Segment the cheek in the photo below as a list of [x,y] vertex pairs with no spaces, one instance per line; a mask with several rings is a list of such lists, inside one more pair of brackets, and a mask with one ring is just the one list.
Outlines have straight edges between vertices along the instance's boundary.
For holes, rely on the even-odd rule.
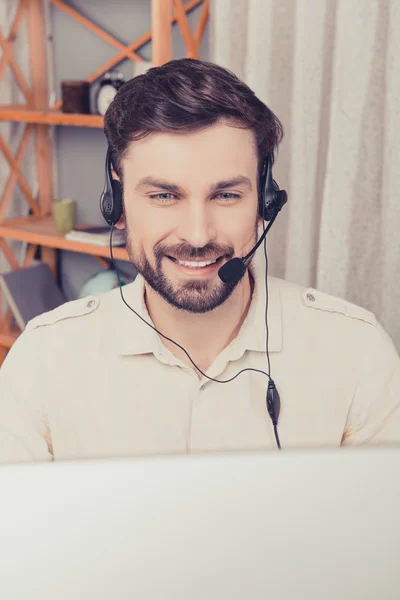
[[135,211],[132,209],[129,215],[127,215],[127,226],[129,235],[130,245],[134,252],[138,253],[144,251],[147,256],[151,256],[155,246],[169,235],[168,223],[166,219],[152,211],[139,210]]
[[239,244],[248,242],[249,240],[253,240],[257,223],[257,213],[252,210],[245,210],[241,211],[238,211],[234,214],[228,214],[222,225],[221,223],[221,231],[225,231],[231,238]]

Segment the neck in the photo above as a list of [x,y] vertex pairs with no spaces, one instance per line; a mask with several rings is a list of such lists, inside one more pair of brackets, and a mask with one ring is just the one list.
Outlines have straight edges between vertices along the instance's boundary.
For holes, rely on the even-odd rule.
[[[237,335],[246,316],[251,302],[253,283],[252,277],[248,269],[245,275],[232,294],[223,304],[212,311],[202,314],[196,314],[179,310],[169,304],[145,283],[145,300],[148,312],[156,328],[166,336],[183,346],[200,369],[205,372],[220,353]],[[192,364],[184,352],[174,344],[161,337],[162,344],[167,347],[172,354],[194,369]]]

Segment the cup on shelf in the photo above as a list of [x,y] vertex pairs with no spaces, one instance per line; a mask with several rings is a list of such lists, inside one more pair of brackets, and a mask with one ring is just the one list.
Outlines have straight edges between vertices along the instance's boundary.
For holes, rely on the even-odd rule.
[[52,207],[52,212],[57,232],[62,235],[65,235],[75,227],[76,211],[76,201],[70,198],[65,198],[61,199],[53,200]]

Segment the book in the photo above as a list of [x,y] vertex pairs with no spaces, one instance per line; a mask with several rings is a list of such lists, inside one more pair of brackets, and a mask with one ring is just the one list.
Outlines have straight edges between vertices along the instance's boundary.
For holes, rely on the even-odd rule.
[[29,321],[39,315],[52,310],[65,303],[66,299],[63,294],[56,281],[52,272],[46,262],[35,266],[19,269],[5,273],[0,274],[0,287],[11,311],[19,327],[23,330]]
[[[76,227],[66,234],[65,238],[71,241],[84,243],[88,243],[105,247],[110,245],[110,241],[111,227],[107,226],[90,226],[86,227]],[[114,228],[112,238],[112,246],[125,246],[126,244],[125,231]]]

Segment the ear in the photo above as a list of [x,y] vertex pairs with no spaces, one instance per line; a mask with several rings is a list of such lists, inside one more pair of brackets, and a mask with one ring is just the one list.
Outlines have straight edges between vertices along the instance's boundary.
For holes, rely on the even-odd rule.
[[115,224],[115,228],[120,230],[124,230],[125,228],[125,223],[124,216],[122,215],[118,222]]
[[112,168],[111,170],[112,178],[116,180],[120,181],[120,179],[114,169]]
[[262,217],[260,216],[258,216],[257,221],[257,226],[258,228],[262,225],[263,221]]

